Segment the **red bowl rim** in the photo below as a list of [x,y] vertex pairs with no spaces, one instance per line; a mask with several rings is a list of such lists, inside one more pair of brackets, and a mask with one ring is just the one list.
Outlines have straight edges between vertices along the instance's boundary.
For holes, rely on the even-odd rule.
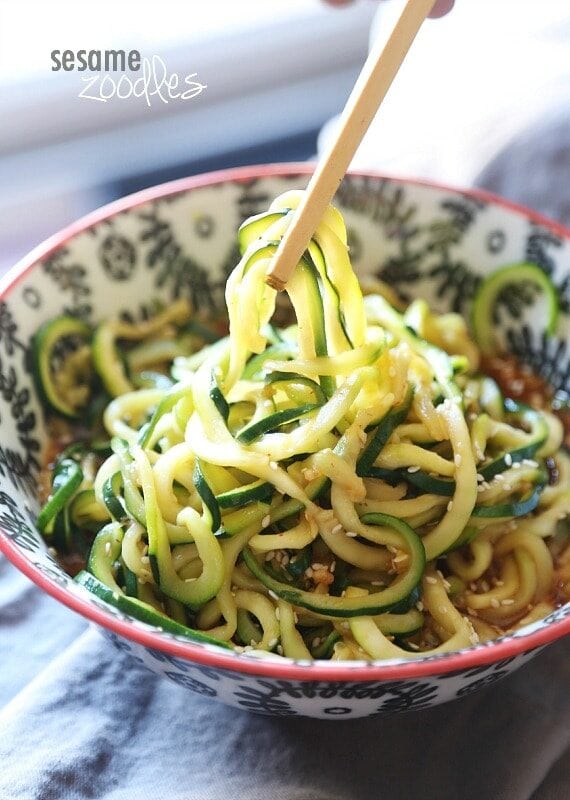
[[[0,550],[19,570],[50,595],[68,607],[100,626],[141,645],[196,664],[228,671],[285,680],[318,681],[356,681],[412,679],[474,668],[526,653],[570,634],[570,615],[530,633],[504,639],[436,658],[394,664],[374,662],[362,667],[320,661],[299,663],[258,658],[226,652],[197,644],[170,639],[147,627],[127,622],[104,611],[79,595],[73,594],[40,571],[4,532],[0,529]],[[256,178],[312,174],[315,164],[304,162],[248,166],[212,172],[173,181],[149,188],[107,204],[64,228],[31,251],[0,281],[0,300],[4,300],[34,266],[72,238],[107,218],[160,198],[219,183],[234,182],[246,183]],[[461,189],[432,181],[388,175],[371,170],[349,172],[355,176],[389,180],[397,183],[418,185],[451,192],[493,204],[525,217],[566,239],[570,239],[570,229],[520,205],[480,189]]]

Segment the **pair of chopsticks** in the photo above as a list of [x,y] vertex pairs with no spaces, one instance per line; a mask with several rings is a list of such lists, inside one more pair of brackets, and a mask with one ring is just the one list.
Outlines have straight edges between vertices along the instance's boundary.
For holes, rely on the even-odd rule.
[[355,84],[342,114],[337,135],[318,164],[301,202],[295,212],[292,220],[276,251],[266,276],[266,282],[275,289],[282,291],[302,256],[345,174],[355,152],[385,96],[422,24],[434,5],[435,0],[408,0],[385,46],[372,49]]

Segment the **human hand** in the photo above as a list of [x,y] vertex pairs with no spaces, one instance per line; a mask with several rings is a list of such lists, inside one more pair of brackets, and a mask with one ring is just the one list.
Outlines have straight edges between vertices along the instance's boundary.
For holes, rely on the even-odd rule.
[[[444,16],[451,10],[454,4],[454,0],[436,0],[433,8],[429,15],[430,17],[435,18]],[[352,2],[352,0],[325,0],[328,4],[337,6],[346,5]]]

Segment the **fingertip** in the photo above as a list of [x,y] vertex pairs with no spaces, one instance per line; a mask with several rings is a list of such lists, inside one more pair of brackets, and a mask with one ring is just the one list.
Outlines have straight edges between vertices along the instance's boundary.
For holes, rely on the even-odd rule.
[[451,11],[454,5],[454,0],[436,0],[432,10],[429,15],[432,18],[438,18],[444,16]]

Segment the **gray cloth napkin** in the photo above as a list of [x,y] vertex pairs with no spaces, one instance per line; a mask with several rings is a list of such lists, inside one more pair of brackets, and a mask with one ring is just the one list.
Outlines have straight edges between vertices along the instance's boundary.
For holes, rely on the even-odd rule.
[[[0,710],[0,800],[77,800],[85,798],[112,800],[372,800],[376,798],[443,800],[486,798],[503,800],[557,800],[567,795],[570,784],[570,695],[568,691],[570,640],[552,645],[503,683],[447,705],[382,719],[337,722],[263,717],[223,706],[156,677],[116,649],[93,628],[88,628],[67,648],[60,631],[77,633],[83,624],[73,614],[39,592],[2,563],[2,584],[8,578],[11,593],[0,595],[3,685],[29,678],[38,661],[33,651],[38,640],[52,643],[54,658]],[[14,604],[21,610],[18,618],[7,616]]]

